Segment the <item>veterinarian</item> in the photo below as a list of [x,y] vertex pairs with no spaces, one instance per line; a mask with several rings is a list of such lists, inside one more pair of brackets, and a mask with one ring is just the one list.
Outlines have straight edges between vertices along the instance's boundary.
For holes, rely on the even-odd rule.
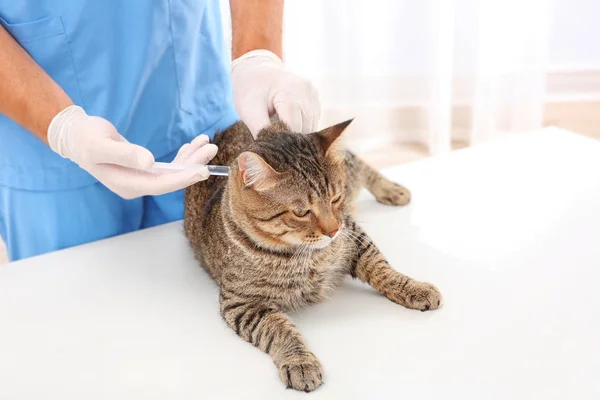
[[268,123],[270,114],[276,113],[297,132],[308,132],[316,129],[320,111],[318,96],[310,82],[287,71],[282,61],[282,28],[283,0],[230,0],[232,19],[232,64],[224,37],[219,0],[121,1],[73,0],[0,0],[0,234],[7,244],[10,259],[15,260],[180,219],[183,215],[183,188],[207,178],[208,171],[161,172],[151,168],[155,161],[190,163],[207,163],[218,151],[201,133],[210,136],[241,118],[255,134]]

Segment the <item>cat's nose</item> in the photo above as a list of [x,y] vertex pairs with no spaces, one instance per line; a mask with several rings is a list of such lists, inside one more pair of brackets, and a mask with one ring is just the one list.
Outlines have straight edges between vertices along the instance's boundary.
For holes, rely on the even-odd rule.
[[340,227],[336,228],[328,233],[326,234],[331,238],[333,238],[339,230],[339,228]]

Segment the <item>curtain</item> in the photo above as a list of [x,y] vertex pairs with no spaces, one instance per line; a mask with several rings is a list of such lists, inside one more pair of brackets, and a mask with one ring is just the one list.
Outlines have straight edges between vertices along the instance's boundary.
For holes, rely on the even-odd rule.
[[284,37],[285,61],[289,68],[312,79],[320,91],[323,105],[323,126],[354,117],[348,137],[348,145],[358,151],[372,149],[393,143],[420,142],[434,155],[450,151],[453,142],[479,143],[509,132],[520,132],[541,127],[545,97],[549,28],[553,7],[550,0],[343,0],[286,0]]

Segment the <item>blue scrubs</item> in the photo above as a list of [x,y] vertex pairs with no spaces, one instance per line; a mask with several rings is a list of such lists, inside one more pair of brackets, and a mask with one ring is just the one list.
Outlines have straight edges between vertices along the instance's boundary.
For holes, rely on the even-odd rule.
[[[228,54],[223,35],[219,0],[164,0],[150,1],[94,0],[0,0],[0,22],[43,69],[63,88],[75,103],[81,106],[90,114],[107,118],[129,141],[148,148],[159,161],[172,161],[179,147],[201,133],[211,134],[230,125],[238,119],[232,101]],[[0,234],[7,243],[10,259],[15,260],[183,218],[182,192],[127,201],[116,196],[75,164],[57,155],[22,127],[0,114]]]

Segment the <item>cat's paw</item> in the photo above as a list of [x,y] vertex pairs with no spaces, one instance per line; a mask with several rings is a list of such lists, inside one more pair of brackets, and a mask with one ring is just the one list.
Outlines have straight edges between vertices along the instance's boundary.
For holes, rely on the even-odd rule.
[[401,185],[386,179],[381,179],[372,192],[378,202],[388,205],[401,206],[408,204],[411,198],[411,194],[409,190]]
[[431,284],[426,282],[412,281],[406,285],[406,286],[403,290],[402,296],[404,299],[405,307],[422,311],[435,310],[442,304],[442,295],[438,288]]
[[311,392],[320,386],[323,382],[323,370],[321,364],[314,356],[310,355],[311,356],[302,356],[283,363],[279,368],[280,378],[288,388],[307,392]]

